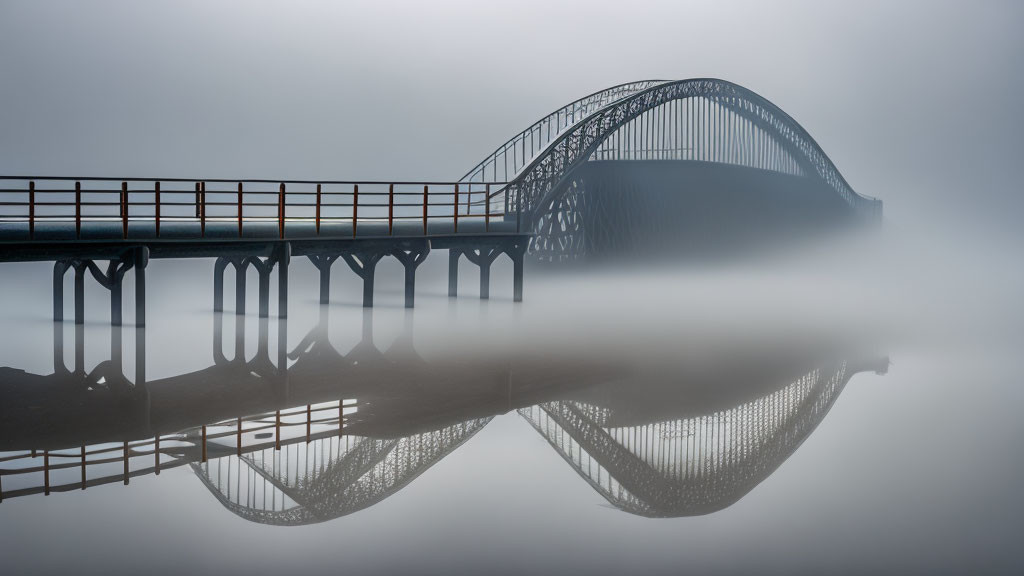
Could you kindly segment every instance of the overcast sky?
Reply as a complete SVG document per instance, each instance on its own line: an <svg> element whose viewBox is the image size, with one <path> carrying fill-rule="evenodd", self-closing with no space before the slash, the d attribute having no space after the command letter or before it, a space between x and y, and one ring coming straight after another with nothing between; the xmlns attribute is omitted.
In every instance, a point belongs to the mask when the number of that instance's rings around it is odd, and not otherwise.
<svg viewBox="0 0 1024 576"><path fill-rule="evenodd" d="M765 96L792 115L815 137L857 191L884 199L889 216L972 206L978 217L1020 210L1016 168L1021 158L1022 42L1019 30L1024 10L1019 2L647 2L458 1L436 2L0 2L0 174L377 179L455 179L513 134L560 105L604 87L637 79L713 76L735 81Z"/></svg>

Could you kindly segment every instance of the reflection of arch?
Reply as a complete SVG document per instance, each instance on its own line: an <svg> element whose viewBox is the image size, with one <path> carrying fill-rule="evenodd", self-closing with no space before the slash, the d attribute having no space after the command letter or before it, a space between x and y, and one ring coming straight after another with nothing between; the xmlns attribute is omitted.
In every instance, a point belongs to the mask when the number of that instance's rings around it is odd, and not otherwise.
<svg viewBox="0 0 1024 576"><path fill-rule="evenodd" d="M266 450L241 456L228 456L200 464L194 463L190 466L204 484L226 508L246 520L271 525L299 525L320 522L350 514L373 505L395 493L464 443L489 422L491 418L481 418L398 439L379 439L349 436L323 439L284 448L280 451Z"/></svg>
<svg viewBox="0 0 1024 576"><path fill-rule="evenodd" d="M532 250L556 258L574 255L579 248L580 223L575 214L579 201L571 186L573 171L588 160L670 159L729 164L811 178L846 204L855 213L871 218L880 218L882 202L856 194L812 137L793 118L756 93L732 83L715 79L693 79L684 81L637 83L617 97L596 98L587 115L548 132L544 141L542 128L528 129L531 143L535 133L543 144L515 173L502 195L510 214L519 213L538 235ZM466 177L471 177L497 161L500 148Z"/></svg>
<svg viewBox="0 0 1024 576"><path fill-rule="evenodd" d="M585 403L564 401L547 403L518 411L594 489L615 506L637 515L659 517L701 515L722 509L737 501L768 476L794 452L823 419L855 371L845 362L838 362L812 371L781 389L735 407L700 416L627 427L608 427L614 415L612 410Z"/></svg>

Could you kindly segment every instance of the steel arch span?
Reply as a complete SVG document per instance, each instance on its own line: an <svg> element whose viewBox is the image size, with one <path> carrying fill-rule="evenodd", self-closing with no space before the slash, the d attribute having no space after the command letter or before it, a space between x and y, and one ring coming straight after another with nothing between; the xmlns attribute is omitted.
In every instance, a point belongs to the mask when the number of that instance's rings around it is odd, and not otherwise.
<svg viewBox="0 0 1024 576"><path fill-rule="evenodd" d="M588 96L553 112L501 146L463 177L464 182L484 181L487 177L509 181L490 201L502 203L507 213L520 220L522 228L535 234L530 251L541 258L553 260L572 259L586 253L585 235L599 235L609 231L587 230L580 213L589 199L584 186L575 178L579 168L589 161L672 160L737 166L792 176L814 184L825 194L833 195L855 216L874 222L881 218L882 201L856 193L810 134L785 112L755 92L731 82L708 78L674 81L651 80L620 85ZM614 211L616 207L597 207Z"/></svg>

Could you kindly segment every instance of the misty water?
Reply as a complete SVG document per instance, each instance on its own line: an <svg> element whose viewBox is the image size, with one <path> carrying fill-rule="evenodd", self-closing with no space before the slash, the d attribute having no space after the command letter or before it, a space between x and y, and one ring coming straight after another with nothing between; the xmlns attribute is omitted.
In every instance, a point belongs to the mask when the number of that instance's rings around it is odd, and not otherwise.
<svg viewBox="0 0 1024 576"><path fill-rule="evenodd" d="M63 324L53 324L49 263L3 264L0 364L4 457L0 527L5 573L281 573L296 566L317 573L585 573L962 571L1021 567L1020 433L1020 271L999 259L995 241L964 237L939 248L924 231L891 225L867 234L830 239L751 260L689 266L654 262L584 269L527 268L525 302L512 303L510 262L494 264L490 301L477 300L475 269L462 267L459 299L447 298L444 254L429 257L418 278L416 309L404 310L400 266L385 260L378 269L376 308L364 312L358 280L343 264L334 268L331 304L319 306L316 270L304 260L293 260L288 320L275 318L276 282L271 282L270 318L261 322L252 270L243 322L233 312L233 274L227 275L225 313L213 314L213 260L153 260L148 269L147 329L121 328L121 371L130 382L138 378L137 338L144 337L148 408L112 377L108 293L88 280L85 328L75 331L69 274ZM86 394L70 376L32 380L76 367L98 375ZM80 490L79 449L89 445L89 479L108 478ZM163 435L162 472L153 474L152 438ZM122 440L131 440L130 483L123 483ZM10 471L43 466L45 448L53 471L16 474ZM204 423L210 436L205 464L198 448ZM345 415L345 433L336 434L338 399ZM236 438L235 418L245 418L245 438ZM275 370L286 352L287 378ZM239 348L249 363L231 362Z"/></svg>

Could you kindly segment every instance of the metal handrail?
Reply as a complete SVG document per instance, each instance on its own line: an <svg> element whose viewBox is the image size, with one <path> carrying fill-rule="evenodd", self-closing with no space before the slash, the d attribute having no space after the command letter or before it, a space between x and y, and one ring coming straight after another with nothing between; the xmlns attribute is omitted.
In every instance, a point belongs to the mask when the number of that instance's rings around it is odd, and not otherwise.
<svg viewBox="0 0 1024 576"><path fill-rule="evenodd" d="M387 223L387 237L396 235L395 223L422 221L422 236L433 236L429 224L438 221L452 223L452 233L457 233L460 219L484 220L484 232L491 232L491 220L504 220L508 216L507 203L495 202L506 182L374 181L219 179L74 177L0 176L0 223L27 224L29 240L36 240L36 224L75 222L76 237L81 237L83 224L121 221L123 238L128 240L131 223L152 223L159 239L161 222L199 223L199 238L206 237L206 222L237 222L239 238L247 222L278 222L280 239L286 239L286 223L314 223L316 236L321 236L321 224L351 224L351 237L357 237L359 225L369 223ZM270 190L265 184L277 184L277 190ZM260 212L276 208L275 215Z"/></svg>

